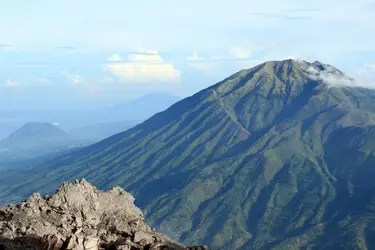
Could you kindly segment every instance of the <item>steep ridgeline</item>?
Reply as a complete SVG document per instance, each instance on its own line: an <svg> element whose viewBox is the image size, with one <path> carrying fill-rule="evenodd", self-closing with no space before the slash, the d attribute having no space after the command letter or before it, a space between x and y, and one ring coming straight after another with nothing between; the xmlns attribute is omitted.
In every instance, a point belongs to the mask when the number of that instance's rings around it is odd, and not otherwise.
<svg viewBox="0 0 375 250"><path fill-rule="evenodd" d="M209 88L181 101L137 126L125 132L111 137L94 145L20 173L2 173L0 177L0 200L4 202L16 201L37 190L50 192L57 187L62 180L84 177L101 188L119 185L132 193L136 198L136 204L145 211L147 222L158 230L186 244L196 243L208 245L214 249L303 249L307 248L328 249L375 249L375 238L368 236L375 234L375 183L373 179L375 172L375 91L369 89L340 86L353 84L352 80L333 67L325 64L291 60L279 62L268 62L251 69L241 71Z"/></svg>
<svg viewBox="0 0 375 250"><path fill-rule="evenodd" d="M166 236L145 225L142 212L133 204L134 198L118 186L107 192L99 191L83 179L74 183L64 183L55 194L44 199L38 194L34 194L25 201L18 205L11 205L0 207L0 249L7 250L95 250L101 249L136 250L210 250L206 247L186 247L173 241Z"/></svg>

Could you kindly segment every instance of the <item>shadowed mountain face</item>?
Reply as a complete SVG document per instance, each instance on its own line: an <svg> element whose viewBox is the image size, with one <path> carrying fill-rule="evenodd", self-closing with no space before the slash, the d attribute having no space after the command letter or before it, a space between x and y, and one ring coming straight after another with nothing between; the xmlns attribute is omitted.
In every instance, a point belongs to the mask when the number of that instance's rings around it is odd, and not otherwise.
<svg viewBox="0 0 375 250"><path fill-rule="evenodd" d="M215 249L303 249L307 247L321 249L375 249L375 241L369 236L375 234L375 185L372 179L375 173L375 91L361 88L339 87L339 83L349 84L352 80L336 69L328 65L288 60L280 62L268 62L251 69L241 71L217 84L177 103L164 112L158 114L136 127L67 156L58 158L34 168L25 169L23 173L3 173L0 178L0 200L4 202L15 201L35 191L52 192L63 180L84 177L103 189L118 184L136 196L137 204L145 211L148 222L159 230L185 243L203 243Z"/></svg>

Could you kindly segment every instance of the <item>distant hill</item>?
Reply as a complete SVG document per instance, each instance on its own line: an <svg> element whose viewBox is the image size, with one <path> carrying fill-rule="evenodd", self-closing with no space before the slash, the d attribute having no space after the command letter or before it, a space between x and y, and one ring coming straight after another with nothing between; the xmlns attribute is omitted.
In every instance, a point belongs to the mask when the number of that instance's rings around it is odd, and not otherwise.
<svg viewBox="0 0 375 250"><path fill-rule="evenodd" d="M86 139L94 141L99 141L106 138L118 133L125 131L139 123L135 121L119 121L117 122L103 123L99 123L85 126L75 129L68 131L68 134L73 137L77 138Z"/></svg>
<svg viewBox="0 0 375 250"><path fill-rule="evenodd" d="M54 153L70 149L84 146L89 144L89 140L76 139L70 136L60 128L49 123L39 122L32 123L27 123L4 139L0 141L0 167L2 162L9 162L9 160L19 160L24 158L35 157L52 153Z"/></svg>
<svg viewBox="0 0 375 250"><path fill-rule="evenodd" d="M6 138L3 142L20 146L26 144L33 144L42 142L46 141L59 140L63 140L68 138L68 134L64 131L56 126L49 123L44 123L37 122L33 123L28 123L24 125Z"/></svg>
<svg viewBox="0 0 375 250"><path fill-rule="evenodd" d="M15 173L4 172L0 173L0 201L7 202L23 199L35 191L52 192L60 185L61 181L84 177L101 188L109 188L114 185L119 185L128 190L136 197L136 202L145 212L148 223L165 233L185 243L195 242L205 244L215 249L232 250L267 249L375 249L375 181L375 90L361 88L347 87L353 81L336 68L319 62L311 63L294 60L268 62L239 72L216 84L174 105L133 128L85 148Z"/></svg>

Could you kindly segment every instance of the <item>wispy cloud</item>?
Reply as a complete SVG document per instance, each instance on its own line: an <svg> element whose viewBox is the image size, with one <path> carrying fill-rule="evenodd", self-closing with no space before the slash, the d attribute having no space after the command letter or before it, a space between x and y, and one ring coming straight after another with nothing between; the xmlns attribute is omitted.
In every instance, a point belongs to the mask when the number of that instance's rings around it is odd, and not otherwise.
<svg viewBox="0 0 375 250"><path fill-rule="evenodd" d="M194 53L186 58L188 62L189 61L201 61L205 60L205 58L200 56L199 56L197 52L194 52Z"/></svg>
<svg viewBox="0 0 375 250"><path fill-rule="evenodd" d="M356 80L356 82L360 84L360 86L368 88L375 88L375 64L366 64L365 66L351 73L351 74Z"/></svg>
<svg viewBox="0 0 375 250"><path fill-rule="evenodd" d="M240 59L244 59L248 58L252 55L252 51L249 50L242 47L232 47L229 52L230 56L234 58Z"/></svg>
<svg viewBox="0 0 375 250"><path fill-rule="evenodd" d="M314 66L308 65L303 61L300 62L305 65L303 67L312 79L322 81L331 87L356 87L371 88L375 88L375 68L372 67L372 65L366 65L364 68L357 71L352 74L353 78L348 76L342 72L333 67L329 65L324 65L324 71Z"/></svg>
<svg viewBox="0 0 375 250"><path fill-rule="evenodd" d="M80 75L76 74L72 74L66 73L66 76L69 83L74 86L82 84L84 81L84 80Z"/></svg>
<svg viewBox="0 0 375 250"><path fill-rule="evenodd" d="M127 59L123 59L119 54L114 54L108 58L108 62L105 64L105 68L111 72L115 76L121 79L122 82L129 83L175 83L180 81L180 77L181 73L180 70L176 69L172 63L167 63L158 52L159 51L153 50L140 49L135 52L127 54Z"/></svg>
<svg viewBox="0 0 375 250"><path fill-rule="evenodd" d="M193 54L186 57L187 65L188 66L193 69L198 71L202 71L207 73L212 74L216 71L220 71L221 69L223 59L218 56L212 56L214 55L207 56L203 56L199 55L199 53L195 51Z"/></svg>
<svg viewBox="0 0 375 250"><path fill-rule="evenodd" d="M68 51L75 50L79 50L79 47L67 45L63 46L59 46L53 48L55 49L60 50L70 50Z"/></svg>
<svg viewBox="0 0 375 250"><path fill-rule="evenodd" d="M206 57L200 56L197 52L193 52L193 54L186 57L186 60L190 62L208 61L213 61L218 60L221 58L218 56L211 56L213 55Z"/></svg>
<svg viewBox="0 0 375 250"><path fill-rule="evenodd" d="M82 76L78 74L75 74L65 73L67 80L71 87L73 87L73 88L84 92L95 93L101 90L100 85L100 84L98 80L95 81L95 83L89 79L86 79Z"/></svg>
<svg viewBox="0 0 375 250"><path fill-rule="evenodd" d="M298 57L294 56L288 56L283 59L285 60L291 60L289 59L294 60L298 60Z"/></svg>
<svg viewBox="0 0 375 250"><path fill-rule="evenodd" d="M315 13L320 11L318 10L320 9L286 9L286 10L271 12L272 11L258 12L254 12L249 14L253 16L260 17L274 19L295 20L308 19L312 18Z"/></svg>
<svg viewBox="0 0 375 250"><path fill-rule="evenodd" d="M11 87L9 88L18 87L19 85L18 81L12 79L8 79L5 84L6 87Z"/></svg>
<svg viewBox="0 0 375 250"><path fill-rule="evenodd" d="M241 70L245 68L250 68L256 65L264 62L264 60L253 60L249 59L253 53L251 51L242 47L237 46L231 48L228 53L224 56L201 56L198 52L194 52L193 54L186 57L186 65L190 68L199 71L203 72L205 75L225 77L221 72L228 72L228 74L232 73L236 71Z"/></svg>

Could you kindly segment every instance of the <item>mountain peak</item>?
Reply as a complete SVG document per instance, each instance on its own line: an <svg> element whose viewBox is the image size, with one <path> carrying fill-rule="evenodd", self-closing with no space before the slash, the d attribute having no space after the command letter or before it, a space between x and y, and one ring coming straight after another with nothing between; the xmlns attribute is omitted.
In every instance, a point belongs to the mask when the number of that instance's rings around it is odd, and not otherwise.
<svg viewBox="0 0 375 250"><path fill-rule="evenodd" d="M254 90L261 91L267 96L272 93L277 94L285 94L286 90L299 93L305 87L314 85L315 88L324 89L324 86L352 86L353 80L335 67L317 61L312 63L303 60L287 59L289 60L277 61L269 61L252 68L243 70L218 83L212 87L219 95L226 95L234 90L250 91Z"/></svg>
<svg viewBox="0 0 375 250"><path fill-rule="evenodd" d="M322 73L327 72L343 76L345 74L339 70L331 65L322 63L323 62L316 61L312 63L304 60L294 59L288 59L281 61L270 61L266 62L260 66L265 69L268 73L272 73L278 75L282 75L286 71L290 73L294 73L299 72L304 74L309 77L311 77L313 71L314 73L318 72Z"/></svg>

